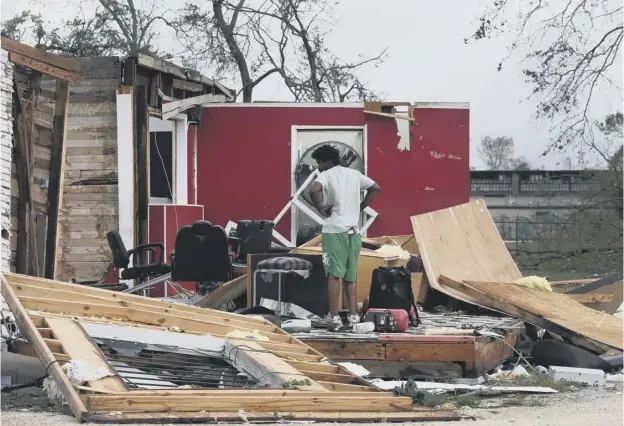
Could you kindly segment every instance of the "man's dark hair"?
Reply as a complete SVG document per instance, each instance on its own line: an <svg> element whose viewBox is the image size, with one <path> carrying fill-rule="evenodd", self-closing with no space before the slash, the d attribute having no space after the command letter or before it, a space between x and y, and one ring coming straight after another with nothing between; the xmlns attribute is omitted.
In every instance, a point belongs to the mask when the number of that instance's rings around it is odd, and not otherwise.
<svg viewBox="0 0 624 426"><path fill-rule="evenodd" d="M340 153L338 149L328 144L324 144L315 150L312 154L312 159L323 162L331 161L334 165L340 165Z"/></svg>

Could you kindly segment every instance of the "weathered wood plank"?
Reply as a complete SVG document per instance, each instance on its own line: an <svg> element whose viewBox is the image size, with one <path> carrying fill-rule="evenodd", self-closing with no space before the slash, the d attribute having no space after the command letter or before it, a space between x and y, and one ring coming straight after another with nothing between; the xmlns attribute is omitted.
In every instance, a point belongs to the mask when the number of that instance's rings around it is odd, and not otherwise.
<svg viewBox="0 0 624 426"><path fill-rule="evenodd" d="M79 77L80 66L76 61L53 54L42 51L30 46L2 37L1 40L2 49L12 53L32 59L45 64L77 75L77 80Z"/></svg>
<svg viewBox="0 0 624 426"><path fill-rule="evenodd" d="M80 79L80 75L76 73L59 68L40 61L17 53L11 52L9 55L9 61L14 63L40 72L49 75L71 82L75 82Z"/></svg>
<svg viewBox="0 0 624 426"><path fill-rule="evenodd" d="M174 410L183 411L222 410L271 411L289 410L289 412L312 411L324 412L329 411L384 411L411 410L412 404L411 398L401 397L347 397L343 396L333 397L328 393L326 397L306 397L303 391L301 396L285 396L277 398L273 396L246 396L242 395L201 397L179 396L154 397L148 396L112 396L108 395L88 396L88 405L91 411L121 411L125 412L150 411L170 411Z"/></svg>
<svg viewBox="0 0 624 426"><path fill-rule="evenodd" d="M63 371L56 361L55 355L50 350L37 330L35 325L26 312L4 275L0 275L1 285L1 292L6 302L14 316L20 330L28 339L32 344L39 359L43 362L46 367L46 371L53 377L59 389L67 401L74 415L78 421L82 421L87 414L87 410Z"/></svg>

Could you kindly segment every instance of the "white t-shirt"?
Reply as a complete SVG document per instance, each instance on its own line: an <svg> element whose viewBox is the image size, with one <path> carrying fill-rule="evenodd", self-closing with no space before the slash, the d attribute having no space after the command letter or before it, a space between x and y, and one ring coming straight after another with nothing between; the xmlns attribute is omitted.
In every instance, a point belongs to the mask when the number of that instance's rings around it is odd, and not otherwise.
<svg viewBox="0 0 624 426"><path fill-rule="evenodd" d="M331 216L325 219L322 233L340 233L349 231L351 228L358 229L360 213L361 193L374 185L374 181L356 170L339 166L335 166L330 169L320 173L316 180L323 188L324 206L332 206L332 211Z"/></svg>

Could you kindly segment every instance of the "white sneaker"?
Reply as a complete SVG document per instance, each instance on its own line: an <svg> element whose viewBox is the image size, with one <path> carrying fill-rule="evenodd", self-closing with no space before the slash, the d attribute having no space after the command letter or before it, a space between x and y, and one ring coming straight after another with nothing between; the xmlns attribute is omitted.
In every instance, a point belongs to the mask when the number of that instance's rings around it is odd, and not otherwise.
<svg viewBox="0 0 624 426"><path fill-rule="evenodd" d="M343 325L341 318L337 315L333 317L331 317L329 313L321 320L321 324L325 326L331 331L335 331L340 329L344 326Z"/></svg>
<svg viewBox="0 0 624 426"><path fill-rule="evenodd" d="M348 321L350 326L360 323L360 316L356 314L350 314L348 317Z"/></svg>

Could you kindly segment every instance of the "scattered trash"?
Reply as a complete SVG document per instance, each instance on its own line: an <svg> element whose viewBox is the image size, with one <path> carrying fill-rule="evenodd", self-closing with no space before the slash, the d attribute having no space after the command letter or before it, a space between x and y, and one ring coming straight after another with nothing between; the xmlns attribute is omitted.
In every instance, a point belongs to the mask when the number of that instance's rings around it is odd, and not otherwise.
<svg viewBox="0 0 624 426"><path fill-rule="evenodd" d="M305 333L310 332L312 328L312 324L311 320L307 319L293 319L287 320L282 322L281 327L283 330L289 333Z"/></svg>
<svg viewBox="0 0 624 426"><path fill-rule="evenodd" d="M432 393L443 393L461 391L479 391L479 393L490 394L521 393L555 394L559 392L549 387L531 386L525 386L471 385L431 382L413 381L385 381L380 379L376 379L369 382L384 390L391 390L405 386L409 382L416 386L416 389Z"/></svg>
<svg viewBox="0 0 624 426"><path fill-rule="evenodd" d="M71 383L75 385L82 385L87 382L96 380L112 375L108 369L103 367L99 368L92 368L88 362L83 360L71 360L62 367L66 373Z"/></svg>
<svg viewBox="0 0 624 426"><path fill-rule="evenodd" d="M605 385L607 381L607 377L604 371L595 369L587 369L567 367L557 366L550 366L548 370L549 376L556 381L563 380L586 384L587 385L595 387L601 387Z"/></svg>

